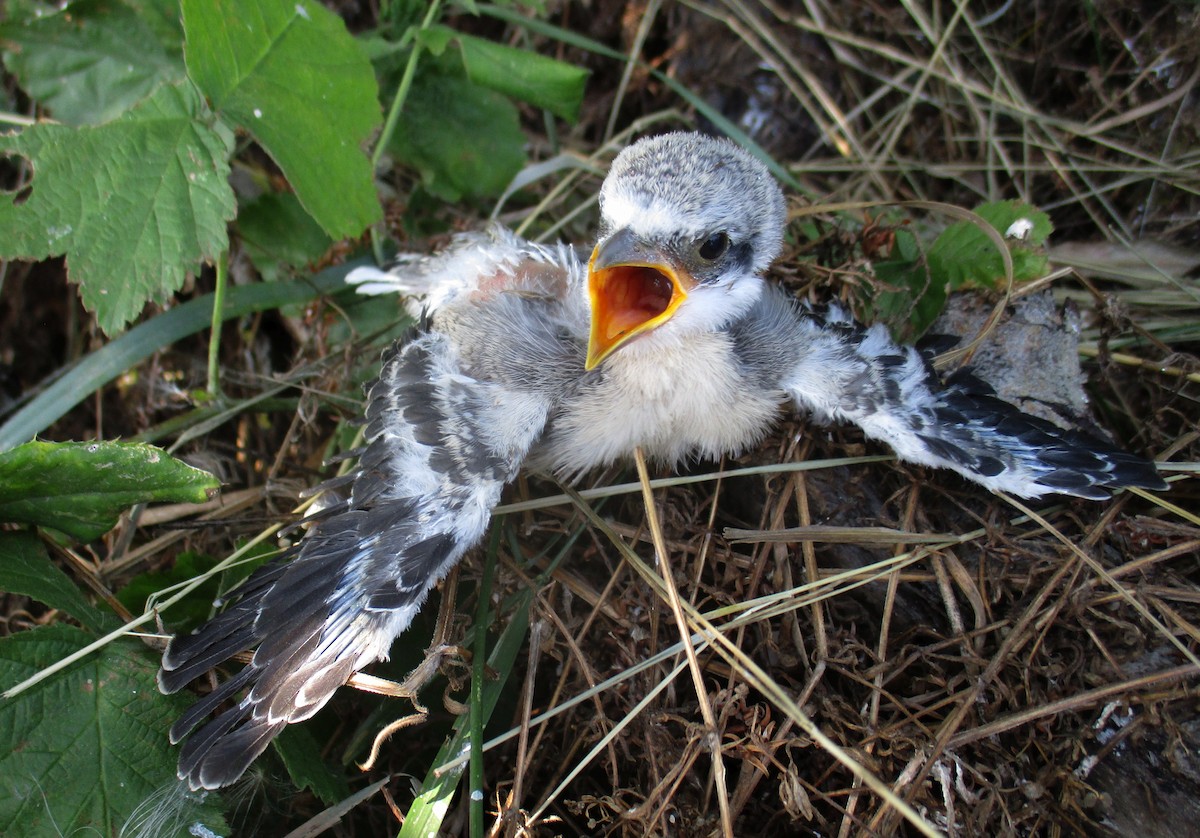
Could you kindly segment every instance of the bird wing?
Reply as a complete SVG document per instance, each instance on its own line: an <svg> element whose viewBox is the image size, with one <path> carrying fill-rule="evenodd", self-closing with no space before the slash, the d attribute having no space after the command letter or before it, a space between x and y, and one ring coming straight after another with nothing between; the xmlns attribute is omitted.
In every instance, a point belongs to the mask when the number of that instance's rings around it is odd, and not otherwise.
<svg viewBox="0 0 1200 838"><path fill-rule="evenodd" d="M868 437L888 443L903 460L950 469L988 488L1031 498L1054 492L1098 500L1109 498L1111 488L1130 486L1161 490L1167 487L1152 463L1083 432L1066 430L1027 414L997 397L984 382L968 374L958 374L943 383L921 351L894 343L881 323L865 329L837 306L820 313L773 293L765 300L758 326L780 336L771 350L777 356L784 354L782 386L798 404L821 420L849 422L860 426Z"/></svg>
<svg viewBox="0 0 1200 838"><path fill-rule="evenodd" d="M484 230L456 234L448 248L434 255L401 254L387 270L365 265L347 273L346 281L364 295L403 294L412 316L432 313L469 297L479 300L503 292L519 292L537 294L561 300L569 296L571 283L581 283L583 261L571 246L565 244L545 245L525 240L498 223Z"/></svg>
<svg viewBox="0 0 1200 838"><path fill-rule="evenodd" d="M170 730L173 743L185 738L178 773L194 789L220 787L236 780L286 724L311 717L356 670L386 655L394 638L408 627L430 590L483 534L504 485L515 476L528 450L541 433L551 406L548 396L535 391L506 388L465 375L454 343L444 334L429 331L392 347L385 355L379 378L369 387L365 434L366 444L344 501L323 512L298 547L254 573L237 591L229 608L190 636L174 637L165 653L158 681L163 692L173 692L239 652L256 647L251 663L199 701ZM230 699L237 701L194 732L196 727Z"/></svg>

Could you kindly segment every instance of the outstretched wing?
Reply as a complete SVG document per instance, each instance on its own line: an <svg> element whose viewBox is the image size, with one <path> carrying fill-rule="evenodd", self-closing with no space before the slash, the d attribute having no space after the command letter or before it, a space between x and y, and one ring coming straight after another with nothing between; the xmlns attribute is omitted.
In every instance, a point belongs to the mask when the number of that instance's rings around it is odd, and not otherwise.
<svg viewBox="0 0 1200 838"><path fill-rule="evenodd" d="M250 664L195 704L170 730L173 743L187 737L181 753L178 775L194 789L220 787L236 780L286 724L311 717L355 671L387 655L393 639L407 628L431 589L482 535L504 485L516 474L528 450L543 430L550 405L545 397L477 380L462 373L454 345L444 334L430 333L397 344L385 356L380 376L369 389L365 448L352 479L348 498L324 513L294 551L257 571L239 588L229 608L190 636L174 638L165 653L158 681L163 692L173 692L242 650L256 649ZM235 697L237 702L195 731L217 709Z"/></svg>
<svg viewBox="0 0 1200 838"><path fill-rule="evenodd" d="M787 336L775 350L786 355L783 385L796 402L823 421L845 421L859 425L867 436L888 443L903 460L951 469L990 489L1035 498L1051 492L1105 500L1113 488L1131 486L1160 490L1168 488L1151 462L1084 433L1064 429L1025 413L995 396L986 384L969 374L956 375L944 384L918 349L896 345L881 324L865 329L839 308L831 308L823 315L778 298L768 303L779 334Z"/></svg>

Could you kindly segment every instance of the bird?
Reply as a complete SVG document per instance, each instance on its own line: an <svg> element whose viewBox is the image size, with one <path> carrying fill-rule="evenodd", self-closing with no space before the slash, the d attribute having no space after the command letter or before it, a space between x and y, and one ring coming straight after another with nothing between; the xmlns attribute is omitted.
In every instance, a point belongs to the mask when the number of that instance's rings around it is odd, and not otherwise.
<svg viewBox="0 0 1200 838"><path fill-rule="evenodd" d="M190 635L175 635L163 655L158 686L172 693L247 650L251 661L196 702L171 728L170 740L182 744L177 774L192 790L221 788L237 780L285 726L309 718L355 673L387 655L436 584L483 537L504 487L524 469L572 482L594 469L628 459L639 446L649 459L667 465L742 453L763 439L790 405L824 423L852 423L911 463L951 470L988 489L1031 499L1054 493L1103 500L1117 487L1167 488L1153 463L1095 437L1025 415L967 373L941 380L923 352L894 342L883 325L862 326L844 308L810 306L767 281L765 272L781 252L787 220L785 196L763 163L732 141L698 133L676 132L640 139L616 156L599 192L599 230L591 250L529 242L501 226L459 235L440 255L402 258L390 269L361 268L348 277L363 293L401 292L420 315L418 326L384 353L378 377L366 389L364 443L354 469L328 486L342 494L312 519L304 538L244 581L221 613Z"/></svg>

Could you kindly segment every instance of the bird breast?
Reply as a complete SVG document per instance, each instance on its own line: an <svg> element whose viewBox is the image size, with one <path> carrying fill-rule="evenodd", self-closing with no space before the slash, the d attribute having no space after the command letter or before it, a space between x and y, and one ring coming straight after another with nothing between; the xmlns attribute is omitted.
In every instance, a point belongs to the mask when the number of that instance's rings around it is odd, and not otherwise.
<svg viewBox="0 0 1200 838"><path fill-rule="evenodd" d="M649 458L670 464L697 457L715 458L727 453L735 454L760 441L779 412L785 393L751 387L744 378L730 335L722 331L691 335L664 346L656 340L638 340L622 348L593 373L585 377L552 418L547 432L533 458L535 467L572 478L591 468L629 458L639 445Z"/></svg>

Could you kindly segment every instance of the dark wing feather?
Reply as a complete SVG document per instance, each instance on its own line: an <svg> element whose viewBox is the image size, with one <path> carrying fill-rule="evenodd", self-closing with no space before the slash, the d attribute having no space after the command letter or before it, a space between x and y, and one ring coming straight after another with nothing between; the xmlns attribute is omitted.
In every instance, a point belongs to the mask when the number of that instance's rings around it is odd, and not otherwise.
<svg viewBox="0 0 1200 838"><path fill-rule="evenodd" d="M317 515L308 535L288 554L256 571L234 594L229 608L190 636L174 638L165 653L158 683L170 693L238 653L255 648L251 662L190 709L171 729L172 742L187 738L180 756L179 775L194 789L220 787L236 780L286 724L311 717L354 672L387 654L393 639L408 627L430 589L483 534L492 508L544 427L549 406L538 393L505 390L467 376L458 368L456 353L444 335L430 333L393 347L385 356L380 377L369 387L364 450L352 479L333 482L350 487L348 499ZM216 710L217 716L195 729Z"/></svg>
<svg viewBox="0 0 1200 838"><path fill-rule="evenodd" d="M1157 490L1168 488L1151 462L1077 430L1066 430L1027 414L995 396L988 386L970 374L956 375L943 384L921 351L893 343L882 324L865 329L837 307L821 313L769 294L762 307L760 329L783 337L772 344L770 351L778 357L776 368L785 370L783 386L798 404L824 421L845 421L859 425L868 436L888 443L903 460L951 469L984 486L1028 498L1056 492L1092 499L1107 499L1114 488L1132 486ZM757 341L746 335L748 353Z"/></svg>

